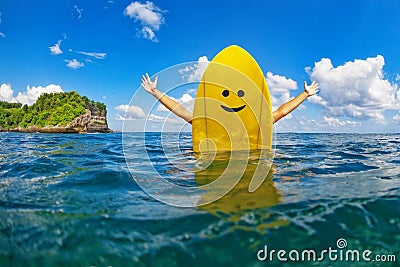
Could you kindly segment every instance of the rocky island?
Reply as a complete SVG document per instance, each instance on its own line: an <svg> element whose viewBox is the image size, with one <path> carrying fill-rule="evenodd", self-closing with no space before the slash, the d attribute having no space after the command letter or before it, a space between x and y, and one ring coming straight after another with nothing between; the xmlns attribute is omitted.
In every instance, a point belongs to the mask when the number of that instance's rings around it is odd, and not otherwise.
<svg viewBox="0 0 400 267"><path fill-rule="evenodd" d="M105 104L99 102L95 102L84 96L80 96L76 91L68 92L43 94L38 98L34 104L30 106L17 103L0 102L0 131L17 132L61 133L93 133L95 132L104 133L113 132L108 128L107 117L106 119L107 112Z"/></svg>

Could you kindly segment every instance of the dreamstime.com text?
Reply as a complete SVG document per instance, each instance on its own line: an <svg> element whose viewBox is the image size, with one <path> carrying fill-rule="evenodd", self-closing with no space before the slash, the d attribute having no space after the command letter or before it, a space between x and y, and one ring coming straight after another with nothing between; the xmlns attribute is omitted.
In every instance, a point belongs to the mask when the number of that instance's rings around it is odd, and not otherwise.
<svg viewBox="0 0 400 267"><path fill-rule="evenodd" d="M260 261L266 261L270 262L275 261L288 262L286 261L299 262L322 262L328 260L334 262L338 261L343 262L396 262L396 256L393 254L375 254L370 250L347 249L347 239L341 238L336 241L336 248L330 247L319 251L311 249L299 250L294 249L288 250L281 249L279 250L269 249L267 245L263 245L265 246L257 252L257 259Z"/></svg>

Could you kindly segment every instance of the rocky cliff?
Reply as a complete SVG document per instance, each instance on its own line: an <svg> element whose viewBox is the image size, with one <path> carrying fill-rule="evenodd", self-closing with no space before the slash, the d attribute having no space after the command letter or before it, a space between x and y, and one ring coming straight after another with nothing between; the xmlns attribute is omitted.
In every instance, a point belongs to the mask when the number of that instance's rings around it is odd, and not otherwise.
<svg viewBox="0 0 400 267"><path fill-rule="evenodd" d="M86 105L86 109L90 111L90 115L88 123L86 125L86 132L92 133L94 132L98 132L103 133L112 132L108 127L107 118L106 120L107 115L107 111L106 108L101 109L95 104L91 103L87 103Z"/></svg>

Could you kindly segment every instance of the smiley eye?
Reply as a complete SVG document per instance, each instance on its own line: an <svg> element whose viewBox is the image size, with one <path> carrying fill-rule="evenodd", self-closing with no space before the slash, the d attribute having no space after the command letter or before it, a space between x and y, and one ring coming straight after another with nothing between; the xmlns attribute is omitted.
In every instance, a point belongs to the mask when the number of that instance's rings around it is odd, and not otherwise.
<svg viewBox="0 0 400 267"><path fill-rule="evenodd" d="M223 90L222 95L225 97L229 96L229 90Z"/></svg>
<svg viewBox="0 0 400 267"><path fill-rule="evenodd" d="M237 94L239 97L243 97L244 95L245 94L243 90L239 90L237 93Z"/></svg>

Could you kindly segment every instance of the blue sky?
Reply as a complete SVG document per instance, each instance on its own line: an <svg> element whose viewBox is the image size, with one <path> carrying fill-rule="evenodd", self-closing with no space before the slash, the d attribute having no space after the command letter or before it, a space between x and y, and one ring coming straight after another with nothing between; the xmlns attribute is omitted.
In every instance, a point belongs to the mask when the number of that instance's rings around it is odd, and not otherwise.
<svg viewBox="0 0 400 267"><path fill-rule="evenodd" d="M277 124L277 131L316 132L399 132L400 126L400 60L399 1L370 1L366 0L350 1L255 1L139 1L105 0L89 1L77 0L39 1L5 0L0 2L0 100L16 101L30 103L42 92L59 90L68 91L74 90L95 100L104 102L108 108L108 121L112 129L121 129L125 111L129 111L124 121L136 126L142 124L144 116L150 116L154 125L162 123L168 114L156 104L153 111L147 110L155 101L143 92L134 96L143 73L154 74L176 64L211 59L227 45L237 44L249 51L259 63L267 78L276 107L301 92L303 81L318 80L321 90L318 96L305 102L303 106ZM184 80L200 73L202 64L192 63L175 67L161 75L165 83L169 76L186 74ZM180 101L190 101L195 95L194 84L174 90L171 95ZM179 124L175 118L170 117L170 125ZM184 72L185 65L190 67ZM160 79L160 91L163 84Z"/></svg>

